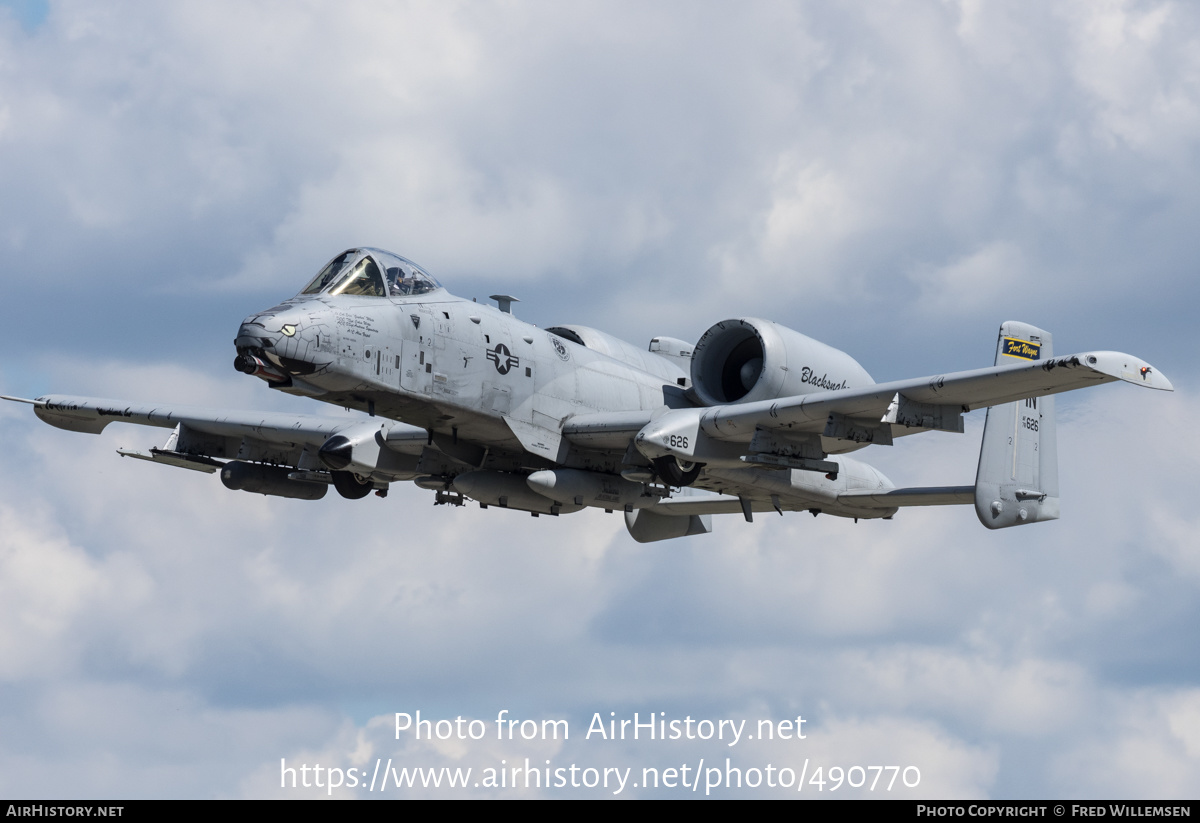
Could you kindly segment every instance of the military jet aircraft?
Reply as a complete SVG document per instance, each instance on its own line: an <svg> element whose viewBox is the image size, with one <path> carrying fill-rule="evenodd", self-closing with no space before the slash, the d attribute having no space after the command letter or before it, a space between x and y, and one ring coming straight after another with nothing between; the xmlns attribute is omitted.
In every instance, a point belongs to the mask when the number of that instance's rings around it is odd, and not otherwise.
<svg viewBox="0 0 1200 823"><path fill-rule="evenodd" d="M164 445L147 451L119 450L125 456L219 475L229 489L293 498L320 499L331 484L345 499L386 494L392 482L410 481L435 493L435 504L478 504L557 516L591 507L623 512L630 536L644 543L711 531L711 514L800 511L857 519L891 518L901 507L973 503L982 525L994 529L1058 518L1059 503L1053 394L1116 380L1170 392L1171 383L1148 364L1128 354L1098 351L1055 357L1050 333L1020 322L1000 326L994 367L877 384L850 355L775 323L757 318L730 318L714 324L695 344L663 336L651 340L647 351L584 325L536 327L513 317L511 295L493 295L497 308L452 296L431 274L409 260L377 248L354 248L336 255L295 297L244 319L237 333L235 368L275 389L362 412L357 419L250 412L53 395L27 400L41 420L63 429L97 434L113 421L172 429ZM988 407L975 485L898 489L883 473L846 455L869 445L890 445L901 435L933 430L963 432L963 413Z"/></svg>

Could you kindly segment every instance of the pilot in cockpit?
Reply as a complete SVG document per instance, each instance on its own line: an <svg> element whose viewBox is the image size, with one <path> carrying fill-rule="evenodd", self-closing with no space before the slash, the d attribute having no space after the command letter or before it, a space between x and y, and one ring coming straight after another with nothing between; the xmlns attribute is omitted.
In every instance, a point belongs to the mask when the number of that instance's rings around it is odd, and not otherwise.
<svg viewBox="0 0 1200 823"><path fill-rule="evenodd" d="M407 296L413 293L413 281L407 277L402 267L396 266L387 268L387 279L389 290L389 295L394 297Z"/></svg>

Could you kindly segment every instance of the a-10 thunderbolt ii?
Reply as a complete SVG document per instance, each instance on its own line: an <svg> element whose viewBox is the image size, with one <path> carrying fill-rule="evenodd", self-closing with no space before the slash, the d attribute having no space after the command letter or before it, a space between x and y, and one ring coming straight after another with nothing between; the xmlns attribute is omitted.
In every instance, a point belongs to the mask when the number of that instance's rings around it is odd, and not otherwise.
<svg viewBox="0 0 1200 823"><path fill-rule="evenodd" d="M97 434L114 421L172 429L163 447L121 455L219 474L229 489L303 499L321 499L331 484L346 499L385 494L392 482L409 481L436 493L435 502L462 505L469 497L482 505L558 516L591 507L622 512L632 538L646 542L709 532L712 514L799 511L853 518L890 518L900 507L973 503L981 523L993 529L1058 518L1059 502L1053 396L1057 393L1116 380L1171 391L1169 380L1137 357L1105 350L1055 357L1050 333L1021 322L1000 326L994 367L877 384L850 355L767 320L734 317L714 324L695 344L659 336L644 350L592 328L572 324L539 329L512 316L510 296L494 295L498 308L455 297L417 264L385 251L358 247L335 256L294 298L245 319L237 332L235 367L275 389L359 411L354 418L237 411L53 395L28 401L43 421L64 429ZM963 413L988 407L975 485L898 489L878 471L846 454L924 430L963 432Z"/></svg>

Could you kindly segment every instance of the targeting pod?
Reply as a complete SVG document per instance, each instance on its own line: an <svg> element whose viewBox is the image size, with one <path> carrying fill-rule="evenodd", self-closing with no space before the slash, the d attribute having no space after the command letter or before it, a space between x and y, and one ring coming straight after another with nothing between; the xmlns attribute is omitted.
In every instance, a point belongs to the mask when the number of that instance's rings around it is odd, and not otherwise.
<svg viewBox="0 0 1200 823"><path fill-rule="evenodd" d="M222 483L229 489L297 499L317 500L323 498L327 491L327 485L323 483L289 479L288 475L293 469L231 460L222 467L220 473Z"/></svg>
<svg viewBox="0 0 1200 823"><path fill-rule="evenodd" d="M475 471L457 475L452 484L455 490L483 504L543 514L570 513L580 511L584 506L568 501L560 504L533 491L527 483L524 475L495 471Z"/></svg>

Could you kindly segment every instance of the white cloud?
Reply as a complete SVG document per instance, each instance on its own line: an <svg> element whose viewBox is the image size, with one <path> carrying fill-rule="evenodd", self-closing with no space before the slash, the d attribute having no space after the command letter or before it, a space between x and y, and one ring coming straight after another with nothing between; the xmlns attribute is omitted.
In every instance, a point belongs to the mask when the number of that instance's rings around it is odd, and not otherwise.
<svg viewBox="0 0 1200 823"><path fill-rule="evenodd" d="M104 584L102 572L77 548L72 546L52 527L32 521L45 519L33 512L27 513L28 521L6 506L0 512L0 599L4 613L0 620L0 676L10 682L53 674L61 661L56 659L78 651L71 635L76 620L95 606L98 591Z"/></svg>
<svg viewBox="0 0 1200 823"><path fill-rule="evenodd" d="M912 272L910 276L919 286L923 300L922 305L927 312L934 314L957 310L977 310L994 304L998 297L1031 282L1030 273L1019 248L1001 240L987 244L975 252L942 266Z"/></svg>
<svg viewBox="0 0 1200 823"><path fill-rule="evenodd" d="M1078 797L1128 797L1154 799L1194 797L1200 782L1197 769L1200 757L1194 745L1194 734L1185 724L1195 716L1197 698L1196 689L1183 690L1131 691L1110 694L1105 707L1105 726L1088 732L1081 730L1076 740L1051 765L1053 777Z"/></svg>

